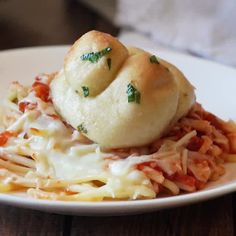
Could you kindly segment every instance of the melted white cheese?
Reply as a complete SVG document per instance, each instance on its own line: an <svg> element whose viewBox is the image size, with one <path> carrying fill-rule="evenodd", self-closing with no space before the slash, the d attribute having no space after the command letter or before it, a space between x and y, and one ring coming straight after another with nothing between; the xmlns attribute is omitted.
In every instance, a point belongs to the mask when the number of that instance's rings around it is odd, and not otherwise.
<svg viewBox="0 0 236 236"><path fill-rule="evenodd" d="M17 153L19 155L28 155L33 156L35 163L35 175L46 178L71 181L78 180L75 184L70 185L67 189L73 191L79 191L79 200L113 198L135 199L139 197L143 197L152 198L156 196L150 181L143 172L137 170L135 166L139 163L149 160L149 156L135 157L131 157L120 160L115 160L109 159L114 154L101 152L98 144L81 144L78 139L79 135L79 131L74 131L69 128L59 119L55 119L46 114L56 114L53 106L49 103L45 103L35 97L31 92L28 97L24 98L24 101L33 102L38 102L37 110L28 110L23 114L7 129L10 131L15 131L20 134L16 137L10 138L6 147L5 151ZM92 181L99 181L104 184L100 186L95 185Z"/></svg>

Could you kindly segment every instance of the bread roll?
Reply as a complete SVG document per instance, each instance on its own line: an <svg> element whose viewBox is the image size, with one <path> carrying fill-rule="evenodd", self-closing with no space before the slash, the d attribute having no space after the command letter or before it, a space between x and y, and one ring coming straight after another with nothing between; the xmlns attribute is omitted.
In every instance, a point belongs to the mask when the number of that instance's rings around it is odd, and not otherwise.
<svg viewBox="0 0 236 236"><path fill-rule="evenodd" d="M194 88L190 83L185 77L183 73L177 68L173 65L163 60L160 60L160 61L165 67L169 69L169 70L173 75L178 85L179 91L179 98L178 105L176 113L172 122L173 124L177 121L182 117L187 114L187 113L191 107L195 102L196 101L196 97L194 92Z"/></svg>
<svg viewBox="0 0 236 236"><path fill-rule="evenodd" d="M82 36L73 46L66 57L64 67L55 77L51 84L51 96L57 111L70 125L84 133L87 137L105 148L114 148L138 146L145 145L160 137L175 121L187 113L194 101L194 89L179 70L170 64L140 49L126 47L110 35L95 31L91 31Z"/></svg>

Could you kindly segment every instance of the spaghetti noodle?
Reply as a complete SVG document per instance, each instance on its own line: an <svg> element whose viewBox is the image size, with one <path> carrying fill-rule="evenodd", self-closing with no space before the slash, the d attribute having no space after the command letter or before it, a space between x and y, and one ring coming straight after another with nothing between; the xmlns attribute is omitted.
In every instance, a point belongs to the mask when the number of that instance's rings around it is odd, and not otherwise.
<svg viewBox="0 0 236 236"><path fill-rule="evenodd" d="M45 75L38 77L31 88L24 87L18 83L13 83L7 100L3 106L4 113L1 118L3 127L0 136L0 192L24 191L31 197L42 199L73 201L100 201L110 199L146 199L155 198L162 192L174 195L184 192L192 192L204 188L208 182L219 178L225 171L223 162L236 161L236 126L233 121L225 122L202 108L200 104L196 103L185 117L181 119L161 138L147 146L118 149L103 150L96 144L84 137L80 131L74 129L62 120L55 111L50 98L49 84L53 76Z"/></svg>

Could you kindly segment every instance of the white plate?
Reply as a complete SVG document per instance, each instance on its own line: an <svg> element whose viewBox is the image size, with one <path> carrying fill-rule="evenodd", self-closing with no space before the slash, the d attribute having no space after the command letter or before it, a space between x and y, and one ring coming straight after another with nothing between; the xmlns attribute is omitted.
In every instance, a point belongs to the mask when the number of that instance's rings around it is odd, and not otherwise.
<svg viewBox="0 0 236 236"><path fill-rule="evenodd" d="M51 212L72 214L79 215L112 215L129 214L145 212L166 208L174 207L201 201L216 197L232 192L236 190L236 164L226 164L226 174L218 181L210 183L204 190L194 193L150 200L126 201L102 202L70 202L54 201L36 200L28 198L24 194L20 195L0 194L0 202L17 206ZM181 69L196 88L197 97L199 102L203 104L205 108L225 119L230 118L236 120L236 70L222 65L185 55L163 51L159 51L158 56L162 57L176 65ZM44 72L50 73L58 70L62 65L63 59L68 47L64 46L58 47L43 47L11 50L0 52L0 93L1 97L5 95L6 89L11 81L17 80L25 84L31 84L34 77L38 74Z"/></svg>

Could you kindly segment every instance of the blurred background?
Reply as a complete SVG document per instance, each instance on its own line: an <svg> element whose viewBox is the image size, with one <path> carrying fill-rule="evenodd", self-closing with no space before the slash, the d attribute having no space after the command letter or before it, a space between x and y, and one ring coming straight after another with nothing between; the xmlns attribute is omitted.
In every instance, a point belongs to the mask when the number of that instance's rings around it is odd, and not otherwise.
<svg viewBox="0 0 236 236"><path fill-rule="evenodd" d="M227 65L236 66L236 0L164 0L64 0L49 0L45 1L31 0L0 0L0 50L22 47L48 45L71 44L80 36L90 30L94 29L106 32L118 37L124 42L136 46L147 48L171 50L187 53L219 62Z"/></svg>
<svg viewBox="0 0 236 236"><path fill-rule="evenodd" d="M0 0L0 49L5 49L21 47L33 46L67 44L72 44L78 37L90 30L95 29L101 30L117 36L118 32L118 28L114 26L111 22L88 6L81 2L76 0L48 0L44 1L32 0Z"/></svg>

